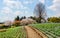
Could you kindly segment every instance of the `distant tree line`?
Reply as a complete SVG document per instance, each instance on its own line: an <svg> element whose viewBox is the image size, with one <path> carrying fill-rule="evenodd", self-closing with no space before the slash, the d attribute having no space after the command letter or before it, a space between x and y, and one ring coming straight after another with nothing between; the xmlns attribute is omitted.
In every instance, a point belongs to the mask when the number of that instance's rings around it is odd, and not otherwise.
<svg viewBox="0 0 60 38"><path fill-rule="evenodd" d="M25 16L21 17L17 16L14 21L14 24L12 25L17 26L26 25L31 24L35 24L37 22L34 20L35 18L31 16L32 17L27 17Z"/></svg>
<svg viewBox="0 0 60 38"><path fill-rule="evenodd" d="M41 18L37 18L32 16L28 17L34 20L38 23L42 23ZM44 19L43 21L45 22Z"/></svg>
<svg viewBox="0 0 60 38"><path fill-rule="evenodd" d="M52 23L50 22L55 23L60 23L60 17L51 17L47 18L47 19L45 23L47 22ZM32 20L36 20L37 23L40 23L40 18L36 18L36 17L31 16L28 18L34 19Z"/></svg>
<svg viewBox="0 0 60 38"><path fill-rule="evenodd" d="M15 19L15 21L20 21L18 20L26 19L26 16L21 17L21 19L18 15Z"/></svg>
<svg viewBox="0 0 60 38"><path fill-rule="evenodd" d="M49 21L47 22L59 23L60 23L60 17L51 17L47 19Z"/></svg>

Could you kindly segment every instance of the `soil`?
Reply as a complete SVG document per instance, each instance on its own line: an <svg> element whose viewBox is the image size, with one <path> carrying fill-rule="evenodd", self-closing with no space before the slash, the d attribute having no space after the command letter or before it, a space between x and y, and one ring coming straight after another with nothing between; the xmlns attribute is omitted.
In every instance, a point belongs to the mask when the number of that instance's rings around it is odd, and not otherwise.
<svg viewBox="0 0 60 38"><path fill-rule="evenodd" d="M25 27L27 34L27 38L46 38L48 37L41 32L35 29L28 26L25 26ZM38 32L39 32L39 33L38 34Z"/></svg>

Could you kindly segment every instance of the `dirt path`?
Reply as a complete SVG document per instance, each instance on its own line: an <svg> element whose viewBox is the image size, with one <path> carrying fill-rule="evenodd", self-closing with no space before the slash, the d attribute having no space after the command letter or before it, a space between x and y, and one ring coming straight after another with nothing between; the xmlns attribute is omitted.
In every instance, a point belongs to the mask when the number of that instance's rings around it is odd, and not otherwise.
<svg viewBox="0 0 60 38"><path fill-rule="evenodd" d="M27 38L47 38L45 35L40 32L41 34L40 36L39 33L36 32L38 31L36 31L32 28L28 26L25 26L25 27L27 34Z"/></svg>

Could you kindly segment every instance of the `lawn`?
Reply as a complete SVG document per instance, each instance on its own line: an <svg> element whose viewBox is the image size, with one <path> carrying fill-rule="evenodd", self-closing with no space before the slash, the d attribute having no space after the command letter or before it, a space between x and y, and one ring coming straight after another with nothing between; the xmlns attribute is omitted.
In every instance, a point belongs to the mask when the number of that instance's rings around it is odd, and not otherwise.
<svg viewBox="0 0 60 38"><path fill-rule="evenodd" d="M60 23L44 23L40 24L33 24L31 25L44 33L50 38L60 38Z"/></svg>
<svg viewBox="0 0 60 38"><path fill-rule="evenodd" d="M0 32L0 38L26 38L26 36L24 28L21 26L13 28L9 28L4 32Z"/></svg>

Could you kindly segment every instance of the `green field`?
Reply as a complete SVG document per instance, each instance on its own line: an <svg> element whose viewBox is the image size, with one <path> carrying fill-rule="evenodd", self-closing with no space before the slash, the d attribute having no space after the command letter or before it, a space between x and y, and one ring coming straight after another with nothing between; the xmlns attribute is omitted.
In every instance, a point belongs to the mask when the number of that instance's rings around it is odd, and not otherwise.
<svg viewBox="0 0 60 38"><path fill-rule="evenodd" d="M33 24L31 25L44 33L50 38L60 38L60 23L44 23L40 24Z"/></svg>
<svg viewBox="0 0 60 38"><path fill-rule="evenodd" d="M26 38L26 35L23 27L21 26L13 28L8 28L6 32L0 32L0 38Z"/></svg>
<svg viewBox="0 0 60 38"><path fill-rule="evenodd" d="M37 29L42 32L50 38L60 38L60 23L42 23L40 24L33 24L29 25ZM24 27L25 26L18 26L20 27L9 28L5 31L4 29L4 31L0 31L0 38L26 38L26 33Z"/></svg>

